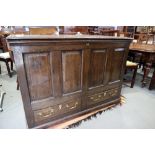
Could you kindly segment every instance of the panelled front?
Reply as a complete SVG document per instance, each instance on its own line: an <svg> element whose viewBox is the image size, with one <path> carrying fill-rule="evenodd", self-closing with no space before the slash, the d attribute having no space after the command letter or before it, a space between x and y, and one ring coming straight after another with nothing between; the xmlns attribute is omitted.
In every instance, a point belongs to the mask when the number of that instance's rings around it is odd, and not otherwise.
<svg viewBox="0 0 155 155"><path fill-rule="evenodd" d="M21 85L21 90L28 124L30 128L38 126L50 122L54 122L79 113L103 104L108 103L120 97L122 73L127 51L128 42L124 41L110 40L91 40L87 39L81 40L70 40L58 40L54 41L50 40L37 41L30 44L30 40L24 44L13 49L15 56L15 62L20 65L17 66L18 78ZM26 89L28 95L24 97L25 86L29 89ZM18 52L21 52L20 58L20 63L18 63ZM29 116L28 111L32 113L31 118ZM24 83L22 87L23 78L24 74ZM34 119L32 124L30 120ZM26 98L29 98L26 103ZM22 68L19 66L23 64Z"/></svg>
<svg viewBox="0 0 155 155"><path fill-rule="evenodd" d="M123 65L125 61L125 53L126 45L122 43L107 43L103 41L102 43L98 43L94 44L94 42L90 47L90 56L89 65L88 92L86 97L87 103L87 108L93 107L98 105L102 102L106 102L108 100L112 98L118 98L118 95L119 97L121 91L120 86L121 88L121 82Z"/></svg>
<svg viewBox="0 0 155 155"><path fill-rule="evenodd" d="M54 120L58 117L63 117L69 115L67 114L75 113L81 110L81 104L82 82L82 78L83 68L82 64L83 58L83 47L76 45L71 47L63 45L60 49L55 50L52 45L45 49L48 51L44 51L38 52L39 48L43 48L41 45L38 49L37 46L31 53L31 49L25 53L23 53L23 58L25 69L30 98L32 106L32 109L34 113L34 121L36 125L47 122L50 120Z"/></svg>

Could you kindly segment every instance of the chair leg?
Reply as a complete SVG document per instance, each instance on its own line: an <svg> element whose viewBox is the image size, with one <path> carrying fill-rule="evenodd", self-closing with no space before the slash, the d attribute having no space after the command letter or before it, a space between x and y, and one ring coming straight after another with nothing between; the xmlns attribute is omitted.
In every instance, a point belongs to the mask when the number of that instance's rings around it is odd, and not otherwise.
<svg viewBox="0 0 155 155"><path fill-rule="evenodd" d="M8 61L5 61L8 73L10 77L12 77L12 73L11 75L9 64Z"/></svg>
<svg viewBox="0 0 155 155"><path fill-rule="evenodd" d="M153 90L151 89L155 88L155 68L154 70L153 75L151 79L150 85L149 86L149 90Z"/></svg>
<svg viewBox="0 0 155 155"><path fill-rule="evenodd" d="M0 66L0 75L1 73L1 64Z"/></svg>
<svg viewBox="0 0 155 155"><path fill-rule="evenodd" d="M19 90L19 86L18 77L17 80L17 90Z"/></svg>
<svg viewBox="0 0 155 155"><path fill-rule="evenodd" d="M11 70L13 70L13 61L11 61Z"/></svg>
<svg viewBox="0 0 155 155"><path fill-rule="evenodd" d="M131 88L133 88L135 81L137 70L137 66L134 70L134 71L131 83Z"/></svg>
<svg viewBox="0 0 155 155"><path fill-rule="evenodd" d="M124 74L127 74L127 70L126 68Z"/></svg>

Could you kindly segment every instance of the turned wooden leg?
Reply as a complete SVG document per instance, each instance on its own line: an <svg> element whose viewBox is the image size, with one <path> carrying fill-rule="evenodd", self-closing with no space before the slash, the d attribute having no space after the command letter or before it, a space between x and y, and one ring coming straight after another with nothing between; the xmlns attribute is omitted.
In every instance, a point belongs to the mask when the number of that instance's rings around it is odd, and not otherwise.
<svg viewBox="0 0 155 155"><path fill-rule="evenodd" d="M125 69L125 73L123 74L127 74L127 69Z"/></svg>
<svg viewBox="0 0 155 155"><path fill-rule="evenodd" d="M11 61L11 70L13 70L13 61Z"/></svg>
<svg viewBox="0 0 155 155"><path fill-rule="evenodd" d="M9 65L8 61L4 62L6 63L7 70L10 77L12 77Z"/></svg>
<svg viewBox="0 0 155 155"><path fill-rule="evenodd" d="M151 79L150 85L149 86L149 90L155 89L155 68L153 74L153 75Z"/></svg>
<svg viewBox="0 0 155 155"><path fill-rule="evenodd" d="M137 66L134 70L134 71L131 83L131 87L132 89L134 85L137 72Z"/></svg>
<svg viewBox="0 0 155 155"><path fill-rule="evenodd" d="M19 90L19 86L18 77L17 80L17 90Z"/></svg>
<svg viewBox="0 0 155 155"><path fill-rule="evenodd" d="M151 69L152 63L146 63L145 67L144 68L144 73L142 81L142 86L143 88L146 84L146 80Z"/></svg>

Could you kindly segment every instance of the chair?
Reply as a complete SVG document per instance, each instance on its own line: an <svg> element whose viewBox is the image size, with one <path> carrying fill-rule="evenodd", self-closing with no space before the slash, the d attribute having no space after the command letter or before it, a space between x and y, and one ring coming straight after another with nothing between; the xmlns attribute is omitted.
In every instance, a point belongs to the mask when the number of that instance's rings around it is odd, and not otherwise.
<svg viewBox="0 0 155 155"><path fill-rule="evenodd" d="M134 86L136 76L138 65L139 64L129 61L127 61L126 64L126 72L128 69L133 70L134 70L132 77L132 79L130 80L123 80L126 82L131 82L131 83L130 87L133 88Z"/></svg>
<svg viewBox="0 0 155 155"><path fill-rule="evenodd" d="M138 68L141 68L142 65L144 70L145 62L145 56L141 53L136 53L129 51L128 58L128 60L138 63ZM135 34L134 37L136 40L132 41L135 42L139 44L148 44L152 43L151 44L153 43L152 36L153 35L142 33L140 34Z"/></svg>
<svg viewBox="0 0 155 155"><path fill-rule="evenodd" d="M0 61L6 62L5 63L7 68L8 74L11 78L12 76L10 69L9 63L10 61L11 66L11 70L13 70L13 63L10 57L9 52L4 52L6 53L0 53ZM0 66L0 75L1 73L1 64Z"/></svg>
<svg viewBox="0 0 155 155"><path fill-rule="evenodd" d="M10 56L10 52L9 54L10 50L7 50L9 49L5 47L7 46L6 39L2 37L0 37L1 41L3 45L3 51L6 51L1 53L0 54L0 61L5 62L7 68L8 74L11 78L12 77L11 70L13 70L13 62ZM9 61L11 65L11 69L10 71ZM0 75L1 73L1 64L0 66Z"/></svg>

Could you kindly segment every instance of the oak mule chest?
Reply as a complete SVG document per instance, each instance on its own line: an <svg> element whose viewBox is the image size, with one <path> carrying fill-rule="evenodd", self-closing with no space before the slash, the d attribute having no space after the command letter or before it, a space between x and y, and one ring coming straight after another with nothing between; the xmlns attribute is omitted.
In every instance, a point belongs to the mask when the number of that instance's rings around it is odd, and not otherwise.
<svg viewBox="0 0 155 155"><path fill-rule="evenodd" d="M28 128L45 128L91 111L105 107L111 104L118 104L120 101L120 97L122 82L128 50L131 39L118 37L112 37L89 35L50 35L52 36L44 35L40 36L36 35L28 35L22 36L9 36L7 39L10 47L13 52L13 55L16 66L18 79L22 96L26 118L27 120Z"/></svg>

